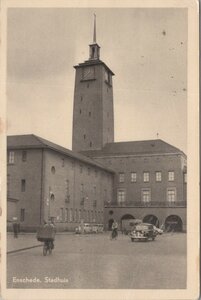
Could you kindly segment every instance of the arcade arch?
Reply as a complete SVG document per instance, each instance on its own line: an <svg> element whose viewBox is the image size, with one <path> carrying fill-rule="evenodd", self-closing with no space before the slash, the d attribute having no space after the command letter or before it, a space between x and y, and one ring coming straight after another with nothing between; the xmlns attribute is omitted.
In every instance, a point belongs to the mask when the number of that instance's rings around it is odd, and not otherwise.
<svg viewBox="0 0 201 300"><path fill-rule="evenodd" d="M152 224L157 227L159 227L159 219L154 215L147 215L143 218L143 222L146 223Z"/></svg>
<svg viewBox="0 0 201 300"><path fill-rule="evenodd" d="M183 229L183 223L181 218L177 215L171 215L167 217L165 221L165 229L166 231L170 231L181 232Z"/></svg>

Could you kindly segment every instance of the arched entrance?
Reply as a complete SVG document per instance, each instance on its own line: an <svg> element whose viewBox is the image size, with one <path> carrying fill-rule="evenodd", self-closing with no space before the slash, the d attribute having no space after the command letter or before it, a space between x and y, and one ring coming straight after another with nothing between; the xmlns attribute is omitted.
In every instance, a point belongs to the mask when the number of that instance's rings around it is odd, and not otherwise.
<svg viewBox="0 0 201 300"><path fill-rule="evenodd" d="M165 229L166 231L170 231L181 232L183 227L183 223L181 218L179 216L175 215L171 215L167 217L165 221Z"/></svg>
<svg viewBox="0 0 201 300"><path fill-rule="evenodd" d="M126 233L130 231L130 230L134 225L135 224L131 221L135 219L136 218L132 215L130 214L126 214L122 216L121 221L121 228L120 228L122 232Z"/></svg>
<svg viewBox="0 0 201 300"><path fill-rule="evenodd" d="M144 223L147 223L155 225L157 227L159 227L159 222L158 218L154 215L148 215L144 217L143 220Z"/></svg>
<svg viewBox="0 0 201 300"><path fill-rule="evenodd" d="M114 219L109 219L108 224L108 230L111 230L112 229L112 225L114 221Z"/></svg>

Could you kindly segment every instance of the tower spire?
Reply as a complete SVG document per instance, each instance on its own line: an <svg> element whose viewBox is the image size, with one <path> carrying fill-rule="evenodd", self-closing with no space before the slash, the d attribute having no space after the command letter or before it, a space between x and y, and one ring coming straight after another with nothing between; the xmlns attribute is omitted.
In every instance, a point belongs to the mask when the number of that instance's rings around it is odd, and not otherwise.
<svg viewBox="0 0 201 300"><path fill-rule="evenodd" d="M100 46L97 44L96 39L96 15L94 12L94 21L93 36L93 43L89 45L89 59L92 60L99 60L100 52Z"/></svg>
<svg viewBox="0 0 201 300"><path fill-rule="evenodd" d="M94 25L93 38L93 43L96 44L96 15L94 12Z"/></svg>

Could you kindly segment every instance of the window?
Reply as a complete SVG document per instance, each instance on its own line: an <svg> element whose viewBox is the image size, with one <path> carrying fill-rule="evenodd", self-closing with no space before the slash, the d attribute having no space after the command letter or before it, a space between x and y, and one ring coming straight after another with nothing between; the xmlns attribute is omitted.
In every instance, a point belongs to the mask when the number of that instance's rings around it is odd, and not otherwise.
<svg viewBox="0 0 201 300"><path fill-rule="evenodd" d="M25 220L25 209L24 208L20 210L20 222L24 222Z"/></svg>
<svg viewBox="0 0 201 300"><path fill-rule="evenodd" d="M62 160L62 167L66 166L65 165L65 159L64 158L60 159Z"/></svg>
<svg viewBox="0 0 201 300"><path fill-rule="evenodd" d="M53 165L51 168L51 173L54 174L55 174L55 167Z"/></svg>
<svg viewBox="0 0 201 300"><path fill-rule="evenodd" d="M65 220L67 223L68 219L68 208L66 208L65 211Z"/></svg>
<svg viewBox="0 0 201 300"><path fill-rule="evenodd" d="M63 222L65 220L64 217L65 219L64 214L64 208L60 208L60 220Z"/></svg>
<svg viewBox="0 0 201 300"><path fill-rule="evenodd" d="M51 191L50 196L50 200L53 201L55 200L55 197L53 193Z"/></svg>
<svg viewBox="0 0 201 300"><path fill-rule="evenodd" d="M125 202L125 190L121 190L123 189L119 190L118 191L118 200L117 198L118 204L121 204Z"/></svg>
<svg viewBox="0 0 201 300"><path fill-rule="evenodd" d="M79 210L78 213L78 222L82 221L81 220L81 210Z"/></svg>
<svg viewBox="0 0 201 300"><path fill-rule="evenodd" d="M81 184L81 193L85 192L84 191L84 186L85 185Z"/></svg>
<svg viewBox="0 0 201 300"><path fill-rule="evenodd" d="M149 182L149 172L144 172L143 174L143 178L144 182Z"/></svg>
<svg viewBox="0 0 201 300"><path fill-rule="evenodd" d="M80 110L80 115L82 112L80 108Z"/></svg>
<svg viewBox="0 0 201 300"><path fill-rule="evenodd" d="M119 173L119 182L122 183L123 183L125 178L125 174L123 173Z"/></svg>
<svg viewBox="0 0 201 300"><path fill-rule="evenodd" d="M74 210L70 209L70 213L69 220L71 223L73 220L73 211Z"/></svg>
<svg viewBox="0 0 201 300"><path fill-rule="evenodd" d="M89 112L89 117L91 117L91 112Z"/></svg>
<svg viewBox="0 0 201 300"><path fill-rule="evenodd" d="M94 196L96 196L96 187L95 185L93 189L94 191Z"/></svg>
<svg viewBox="0 0 201 300"><path fill-rule="evenodd" d="M157 171L156 174L156 180L157 182L161 182L162 180L162 173Z"/></svg>
<svg viewBox="0 0 201 300"><path fill-rule="evenodd" d="M22 160L24 163L27 159L27 151L22 151Z"/></svg>
<svg viewBox="0 0 201 300"><path fill-rule="evenodd" d="M142 201L145 203L147 203L151 201L151 193L150 189L143 189L142 192Z"/></svg>
<svg viewBox="0 0 201 300"><path fill-rule="evenodd" d="M92 142L90 142L90 147L92 147Z"/></svg>
<svg viewBox="0 0 201 300"><path fill-rule="evenodd" d="M88 175L90 175L90 168L88 166L87 172L88 170Z"/></svg>
<svg viewBox="0 0 201 300"><path fill-rule="evenodd" d="M168 181L174 181L174 171L169 171L168 174Z"/></svg>
<svg viewBox="0 0 201 300"><path fill-rule="evenodd" d="M75 209L74 214L74 221L77 222L77 209Z"/></svg>
<svg viewBox="0 0 201 300"><path fill-rule="evenodd" d="M23 179L21 181L21 192L25 192L26 186L26 181L27 180Z"/></svg>
<svg viewBox="0 0 201 300"><path fill-rule="evenodd" d="M86 139L86 134L85 135L84 133L83 138Z"/></svg>
<svg viewBox="0 0 201 300"><path fill-rule="evenodd" d="M131 172L131 182L136 182L137 180L137 173L133 172Z"/></svg>
<svg viewBox="0 0 201 300"><path fill-rule="evenodd" d="M184 183L187 183L187 173L184 173Z"/></svg>
<svg viewBox="0 0 201 300"><path fill-rule="evenodd" d="M176 201L176 189L174 188L170 189L168 189L167 192L167 201L172 203Z"/></svg>
<svg viewBox="0 0 201 300"><path fill-rule="evenodd" d="M14 164L14 155L15 155L14 151L9 151L8 158L8 163L10 164Z"/></svg>

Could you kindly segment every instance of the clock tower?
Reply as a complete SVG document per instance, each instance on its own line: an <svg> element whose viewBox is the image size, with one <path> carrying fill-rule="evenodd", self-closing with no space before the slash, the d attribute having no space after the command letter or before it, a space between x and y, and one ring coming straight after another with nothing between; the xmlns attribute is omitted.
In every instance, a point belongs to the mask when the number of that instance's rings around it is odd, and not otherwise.
<svg viewBox="0 0 201 300"><path fill-rule="evenodd" d="M88 150L100 150L107 143L114 142L114 124L113 101L113 94L112 77L114 74L103 61L100 60L100 47L96 41L96 19L94 14L94 24L93 43L89 45L89 59L84 62L74 66L76 73L75 79L74 98L73 123L72 150L78 152Z"/></svg>

